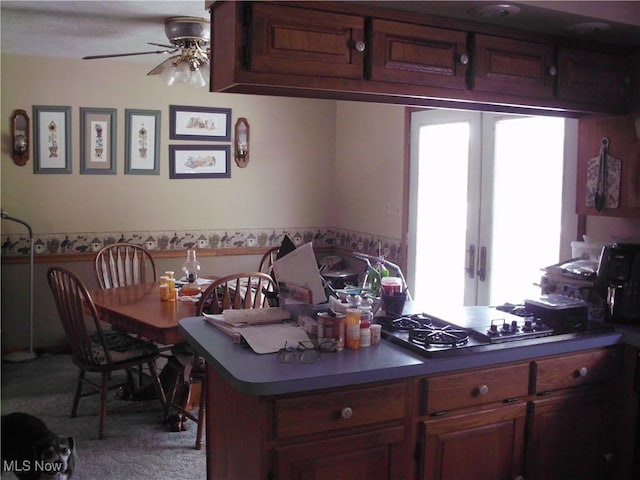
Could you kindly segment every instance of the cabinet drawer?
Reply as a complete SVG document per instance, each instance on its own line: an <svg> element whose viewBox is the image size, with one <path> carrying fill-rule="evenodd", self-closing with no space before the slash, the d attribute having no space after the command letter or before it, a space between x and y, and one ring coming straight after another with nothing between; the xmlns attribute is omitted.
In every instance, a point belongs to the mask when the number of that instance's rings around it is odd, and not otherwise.
<svg viewBox="0 0 640 480"><path fill-rule="evenodd" d="M379 423L404 418L406 414L406 401L407 393L406 382L394 384L305 396L275 400L275 436L281 438L342 429Z"/></svg>
<svg viewBox="0 0 640 480"><path fill-rule="evenodd" d="M538 393L577 386L611 379L619 374L622 364L620 350L613 348L579 353L572 355L544 359L533 362L535 373L535 392Z"/></svg>
<svg viewBox="0 0 640 480"><path fill-rule="evenodd" d="M460 408L524 397L528 394L529 378L529 364L519 364L500 367L495 367L462 373L449 374L425 380L426 394L426 405L421 406L421 414L431 414L445 412Z"/></svg>

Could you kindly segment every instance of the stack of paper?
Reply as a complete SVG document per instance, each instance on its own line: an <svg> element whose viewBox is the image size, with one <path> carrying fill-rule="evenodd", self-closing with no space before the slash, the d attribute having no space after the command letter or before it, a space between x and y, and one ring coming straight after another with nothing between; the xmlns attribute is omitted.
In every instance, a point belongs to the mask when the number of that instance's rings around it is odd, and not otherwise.
<svg viewBox="0 0 640 480"><path fill-rule="evenodd" d="M278 282L293 286L301 287L310 291L313 304L326 303L327 299L323 284L311 242L303 245L274 262L273 266L274 272Z"/></svg>

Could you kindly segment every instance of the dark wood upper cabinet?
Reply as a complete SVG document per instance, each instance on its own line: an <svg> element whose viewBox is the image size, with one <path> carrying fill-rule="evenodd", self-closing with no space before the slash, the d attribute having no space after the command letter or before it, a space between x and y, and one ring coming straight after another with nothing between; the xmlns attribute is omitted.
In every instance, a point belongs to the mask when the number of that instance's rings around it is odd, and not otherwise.
<svg viewBox="0 0 640 480"><path fill-rule="evenodd" d="M371 70L370 79L378 81L427 86L434 86L458 89L466 89L466 75L470 57L467 48L467 32L450 30L392 21L373 19L371 25L373 42L371 48Z"/></svg>
<svg viewBox="0 0 640 480"><path fill-rule="evenodd" d="M507 92L512 95L532 97L543 99L554 99L554 79L557 71L554 61L554 45L544 44L486 35L475 35L473 89L480 92L495 93L502 93Z"/></svg>
<svg viewBox="0 0 640 480"><path fill-rule="evenodd" d="M614 52L604 53L572 48L562 48L558 48L558 98L565 100L598 105L609 108L618 109L622 106L631 104L631 82L629 66L629 61L623 54Z"/></svg>
<svg viewBox="0 0 640 480"><path fill-rule="evenodd" d="M365 45L364 28L364 17L303 9L258 2L252 5L251 15L249 55L249 68L256 72L302 75L319 75L331 77L359 79L363 78Z"/></svg>
<svg viewBox="0 0 640 480"><path fill-rule="evenodd" d="M397 103L408 105L465 108L522 113L557 111L569 114L598 113L627 114L631 105L628 69L631 61L626 52L620 51L610 55L578 49L560 48L560 39L501 29L498 34L484 26L462 21L447 21L444 25L435 17L403 14L399 12L336 2L216 2L212 6L212 50L211 91L281 95Z"/></svg>

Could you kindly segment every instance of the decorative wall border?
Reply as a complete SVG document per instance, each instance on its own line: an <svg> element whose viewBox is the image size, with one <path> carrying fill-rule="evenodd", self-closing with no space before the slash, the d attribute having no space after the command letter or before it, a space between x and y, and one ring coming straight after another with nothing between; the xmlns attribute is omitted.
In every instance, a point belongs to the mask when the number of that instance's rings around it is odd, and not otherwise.
<svg viewBox="0 0 640 480"><path fill-rule="evenodd" d="M132 232L104 232L40 234L34 234L34 255L67 255L94 254L105 245L124 241L142 245L152 251L179 251L191 248L202 249L237 249L249 247L271 247L280 245L285 235L289 236L296 245L312 242L317 247L336 247L348 250L354 250L373 255L383 254L389 261L397 261L401 258L400 240L388 238L343 229L302 227L298 228L200 230L179 231L175 230ZM2 257L29 257L29 237L23 234L0 234Z"/></svg>

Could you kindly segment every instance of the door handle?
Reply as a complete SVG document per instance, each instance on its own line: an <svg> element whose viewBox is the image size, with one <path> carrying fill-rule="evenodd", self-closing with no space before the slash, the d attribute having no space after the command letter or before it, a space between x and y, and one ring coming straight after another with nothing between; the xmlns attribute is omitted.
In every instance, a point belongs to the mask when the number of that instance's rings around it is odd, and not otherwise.
<svg viewBox="0 0 640 480"><path fill-rule="evenodd" d="M467 250L467 255L465 271L469 278L473 279L475 274L475 245L470 244Z"/></svg>
<svg viewBox="0 0 640 480"><path fill-rule="evenodd" d="M480 281L485 281L486 277L486 247L481 247L480 249L477 274Z"/></svg>

